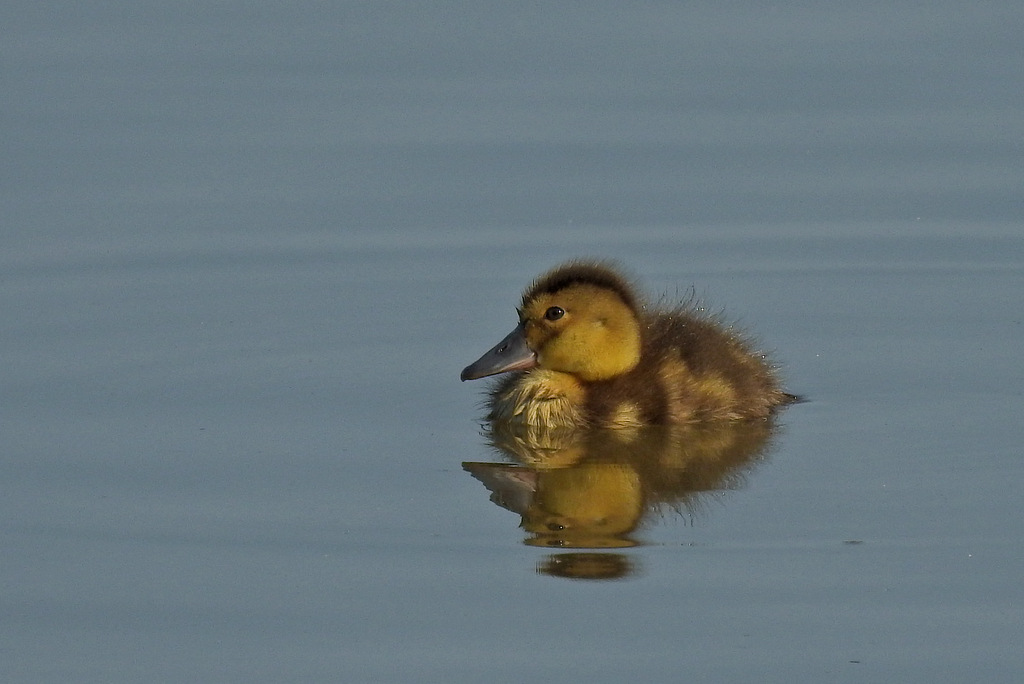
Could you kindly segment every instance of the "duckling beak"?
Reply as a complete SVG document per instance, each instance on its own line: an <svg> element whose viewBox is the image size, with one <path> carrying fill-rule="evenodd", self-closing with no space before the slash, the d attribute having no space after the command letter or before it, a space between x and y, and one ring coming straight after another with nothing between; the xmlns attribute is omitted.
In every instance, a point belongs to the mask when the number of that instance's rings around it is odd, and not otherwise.
<svg viewBox="0 0 1024 684"><path fill-rule="evenodd" d="M463 370L460 377L462 381L475 379L510 371L531 369L537 365L537 358L535 352L527 344L524 325L520 324L509 334L496 345L477 360Z"/></svg>

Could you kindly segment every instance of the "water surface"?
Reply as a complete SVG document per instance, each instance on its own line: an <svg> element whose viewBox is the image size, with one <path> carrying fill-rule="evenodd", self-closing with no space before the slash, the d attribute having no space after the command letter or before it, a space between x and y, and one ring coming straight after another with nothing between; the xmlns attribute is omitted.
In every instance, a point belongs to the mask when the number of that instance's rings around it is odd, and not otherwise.
<svg viewBox="0 0 1024 684"><path fill-rule="evenodd" d="M1019 504L1024 276L1021 43L1024 11L1011 1L974 5L853 2L836 9L802 5L545 9L502 5L221 4L199 8L113 2L94 6L10 4L5 13L4 248L0 254L0 311L3 317L2 600L0 672L6 681L523 681L531 679L761 681L1020 681L1024 592L1021 588ZM459 370L513 326L520 289L534 276L566 258L585 255L620 259L653 296L695 297L751 333L781 366L788 389L808 399L781 412L771 442L720 488L648 508L626 545L595 550L532 545L521 515L500 506L464 463L507 463L482 434L479 385L458 383ZM587 567L612 568L617 580L579 579L580 552Z"/></svg>

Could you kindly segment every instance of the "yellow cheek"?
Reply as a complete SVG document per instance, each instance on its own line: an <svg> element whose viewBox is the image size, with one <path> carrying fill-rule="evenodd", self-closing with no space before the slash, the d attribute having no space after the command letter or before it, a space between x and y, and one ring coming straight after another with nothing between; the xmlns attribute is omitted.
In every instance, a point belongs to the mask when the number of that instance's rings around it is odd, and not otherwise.
<svg viewBox="0 0 1024 684"><path fill-rule="evenodd" d="M606 379L628 371L638 363L640 355L640 336L631 332L614 334L601 324L586 328L574 328L548 341L538 352L538 363L540 367L574 374L584 380L591 381Z"/></svg>
<svg viewBox="0 0 1024 684"><path fill-rule="evenodd" d="M580 366L585 364L586 358L586 349L579 341L566 334L551 340L539 350L538 361L540 366L548 369L572 372L578 370Z"/></svg>

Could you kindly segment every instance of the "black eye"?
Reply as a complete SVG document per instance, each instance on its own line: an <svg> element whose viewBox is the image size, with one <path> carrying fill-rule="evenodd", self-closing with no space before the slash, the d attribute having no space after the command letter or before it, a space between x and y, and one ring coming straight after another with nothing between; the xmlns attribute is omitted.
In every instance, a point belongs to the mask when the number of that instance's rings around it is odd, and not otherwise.
<svg viewBox="0 0 1024 684"><path fill-rule="evenodd" d="M562 318L565 312L561 307L556 306L552 306L545 311L544 317L550 321L554 321Z"/></svg>

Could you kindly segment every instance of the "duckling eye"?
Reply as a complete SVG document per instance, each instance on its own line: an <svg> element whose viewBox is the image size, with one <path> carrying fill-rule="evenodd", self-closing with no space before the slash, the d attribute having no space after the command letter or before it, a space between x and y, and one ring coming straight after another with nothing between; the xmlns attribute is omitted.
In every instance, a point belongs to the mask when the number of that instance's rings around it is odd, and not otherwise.
<svg viewBox="0 0 1024 684"><path fill-rule="evenodd" d="M546 320L553 321L558 320L564 316L565 312L561 307L556 306L552 306L546 310L544 316Z"/></svg>

